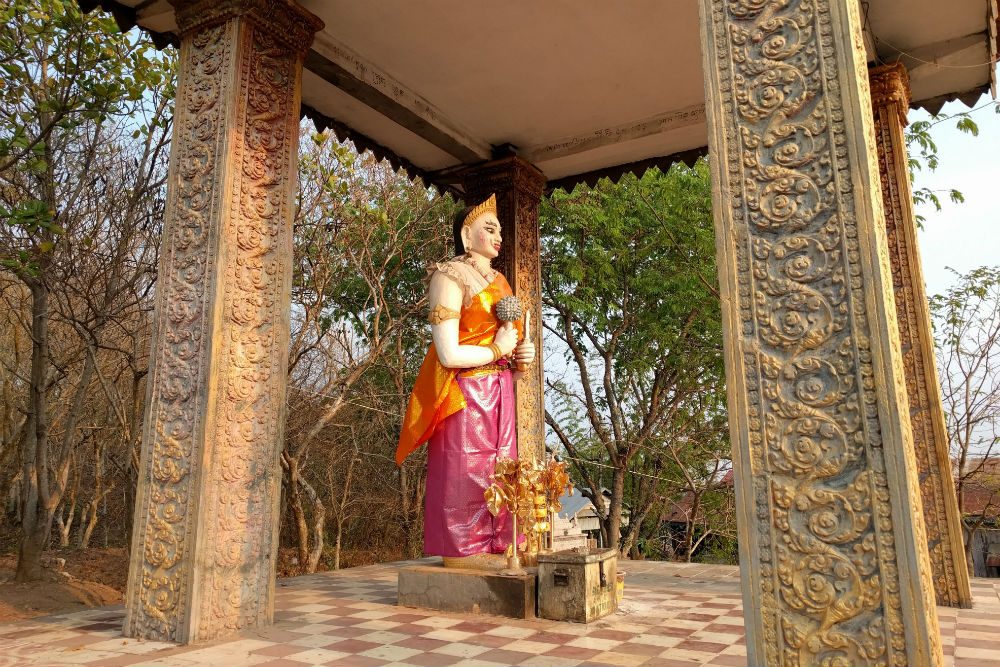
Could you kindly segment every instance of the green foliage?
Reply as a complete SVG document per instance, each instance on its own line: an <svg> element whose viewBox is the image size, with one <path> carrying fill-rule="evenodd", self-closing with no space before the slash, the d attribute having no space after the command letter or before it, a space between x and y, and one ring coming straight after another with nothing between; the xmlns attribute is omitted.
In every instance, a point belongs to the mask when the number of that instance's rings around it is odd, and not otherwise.
<svg viewBox="0 0 1000 667"><path fill-rule="evenodd" d="M733 537L727 536L711 540L699 554L698 562L714 564L733 565L739 565L738 546L737 540Z"/></svg>
<svg viewBox="0 0 1000 667"><path fill-rule="evenodd" d="M413 312L422 308L426 295L426 268L431 261L443 259L448 253L446 241L450 228L449 220L456 205L450 198L441 198L369 156L359 156L351 147L331 139L329 135L312 132L300 145L300 215L296 223L296 253L299 258L295 278L296 298L308 302L322 297L319 329L323 332L335 327L361 339L379 338L390 324L406 333L403 341L417 364L422 357L426 333L423 317L412 317Z"/></svg>
<svg viewBox="0 0 1000 667"><path fill-rule="evenodd" d="M111 119L122 120L141 108L148 87L157 87L160 93L172 96L173 66L171 58L157 53L144 37L119 32L112 18L104 13L82 14L75 0L9 0L0 7L0 70L0 177L3 188L0 203L0 227L5 235L18 241L15 246L0 253L0 264L25 276L37 275L62 232L59 222L60 208L67 203L60 200L60 161L87 159L69 148L85 137L93 137ZM144 124L133 136L148 135L150 128Z"/></svg>
<svg viewBox="0 0 1000 667"><path fill-rule="evenodd" d="M283 461L298 468L295 482L286 474L287 491L293 496L309 479L322 497L334 530L327 538L368 559L395 559L419 556L424 466L419 452L398 469L394 460L395 445L415 374L427 350L429 334L426 322L426 268L432 261L446 259L455 202L433 193L369 155L359 155L347 144L338 143L332 136L301 127L299 197L295 221L289 413ZM317 534L298 534L298 542L319 546Z"/></svg>
<svg viewBox="0 0 1000 667"><path fill-rule="evenodd" d="M576 476L584 488L613 487L618 471L625 471L623 504L635 519L648 519L641 537L655 536L657 508L683 495L686 490L712 486L719 461L729 458L720 309L716 284L715 245L708 167L703 160L691 168L676 164L667 174L652 169L641 178L626 176L616 185L604 180L592 189L580 188L571 193L556 192L542 205L543 283L548 328L559 339L546 347L562 348L568 370L561 379L546 366L551 382L549 419L576 466Z"/></svg>
<svg viewBox="0 0 1000 667"><path fill-rule="evenodd" d="M614 373L626 377L647 377L655 370L667 370L677 374L689 370L722 374L721 323L716 291L715 248L707 167L701 162L693 169L678 165L665 174L651 169L641 180L628 175L617 185L604 181L591 191L581 188L569 194L557 192L544 204L541 212L547 297L555 304L573 312L581 334L585 328L595 332L594 340L581 335L585 347L615 343Z"/></svg>
<svg viewBox="0 0 1000 667"><path fill-rule="evenodd" d="M945 194L955 204L964 202L964 195L959 189L951 188L941 191L915 185L920 171L935 171L939 165L938 147L933 135L932 128L942 123L954 121L957 130L975 137L979 137L979 127L971 114L978 111L992 107L996 113L1000 115L1000 103L993 100L974 109L952 115L942 114L934 116L929 120L920 120L912 122L905 131L905 138L908 150L908 164L911 182L915 184L912 194L915 205L932 205L936 211L942 210L941 193ZM916 212L915 216L918 226L922 226L927 218Z"/></svg>
<svg viewBox="0 0 1000 667"><path fill-rule="evenodd" d="M930 299L931 310L934 316L935 338L939 346L960 347L963 343L963 334L980 319L995 316L994 308L1000 301L993 294L1000 293L1000 266L984 266L972 270L963 275L953 271L957 281L943 294L934 295Z"/></svg>
<svg viewBox="0 0 1000 667"><path fill-rule="evenodd" d="M931 301L937 347L937 362L951 458L955 463L956 489L960 506L965 514L964 525L969 538L965 543L970 549L977 532L1000 516L1000 481L995 464L1000 448L1000 266L984 266L956 276L956 282L943 294L934 296Z"/></svg>

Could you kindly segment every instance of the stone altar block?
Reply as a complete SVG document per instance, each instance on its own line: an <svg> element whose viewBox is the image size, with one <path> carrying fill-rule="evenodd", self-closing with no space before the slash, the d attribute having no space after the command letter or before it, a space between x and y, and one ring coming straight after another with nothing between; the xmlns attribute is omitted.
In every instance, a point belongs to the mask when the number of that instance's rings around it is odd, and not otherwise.
<svg viewBox="0 0 1000 667"><path fill-rule="evenodd" d="M495 615L525 619L535 618L536 590L536 573L530 568L524 575L510 576L493 572L448 568L439 564L406 567L400 570L398 580L398 605L451 612Z"/></svg>
<svg viewBox="0 0 1000 667"><path fill-rule="evenodd" d="M538 611L540 617L551 620L589 623L614 612L617 607L617 550L612 549L598 550L573 550L540 554L538 558Z"/></svg>

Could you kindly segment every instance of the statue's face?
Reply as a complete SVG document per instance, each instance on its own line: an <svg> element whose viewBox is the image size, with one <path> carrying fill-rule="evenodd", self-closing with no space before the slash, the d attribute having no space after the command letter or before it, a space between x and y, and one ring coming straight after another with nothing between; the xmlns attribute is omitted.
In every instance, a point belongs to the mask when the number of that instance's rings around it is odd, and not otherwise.
<svg viewBox="0 0 1000 667"><path fill-rule="evenodd" d="M491 212L483 212L472 223L463 227L462 236L466 251L475 253L491 259L497 257L500 251L502 241L501 237L500 224L495 214Z"/></svg>

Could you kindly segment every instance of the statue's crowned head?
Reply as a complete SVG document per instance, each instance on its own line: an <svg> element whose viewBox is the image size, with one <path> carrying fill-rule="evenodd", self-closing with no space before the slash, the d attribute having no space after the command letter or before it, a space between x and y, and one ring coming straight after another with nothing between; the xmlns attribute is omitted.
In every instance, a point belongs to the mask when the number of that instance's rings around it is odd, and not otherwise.
<svg viewBox="0 0 1000 667"><path fill-rule="evenodd" d="M501 242L500 224L497 215L496 194L491 194L487 199L477 204L465 208L456 215L453 228L456 250L456 254L477 254L493 260L499 253Z"/></svg>

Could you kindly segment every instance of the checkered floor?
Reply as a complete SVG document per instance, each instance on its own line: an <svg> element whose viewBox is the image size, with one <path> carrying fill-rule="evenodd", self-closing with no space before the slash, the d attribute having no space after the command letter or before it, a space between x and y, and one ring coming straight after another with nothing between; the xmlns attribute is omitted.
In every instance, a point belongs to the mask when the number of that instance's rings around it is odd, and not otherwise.
<svg viewBox="0 0 1000 667"><path fill-rule="evenodd" d="M0 626L0 667L83 665L93 666L233 666L300 667L320 664L335 667L463 665L485 667L520 665L535 667L619 666L678 667L697 665L746 665L738 568L647 562L626 562L626 599L618 613L590 625L439 613L395 607L396 563L279 581L275 625L231 640L190 647L125 639L119 634L124 611L118 606ZM1000 580L973 580L974 610L938 609L947 665L958 667L1000 666Z"/></svg>

